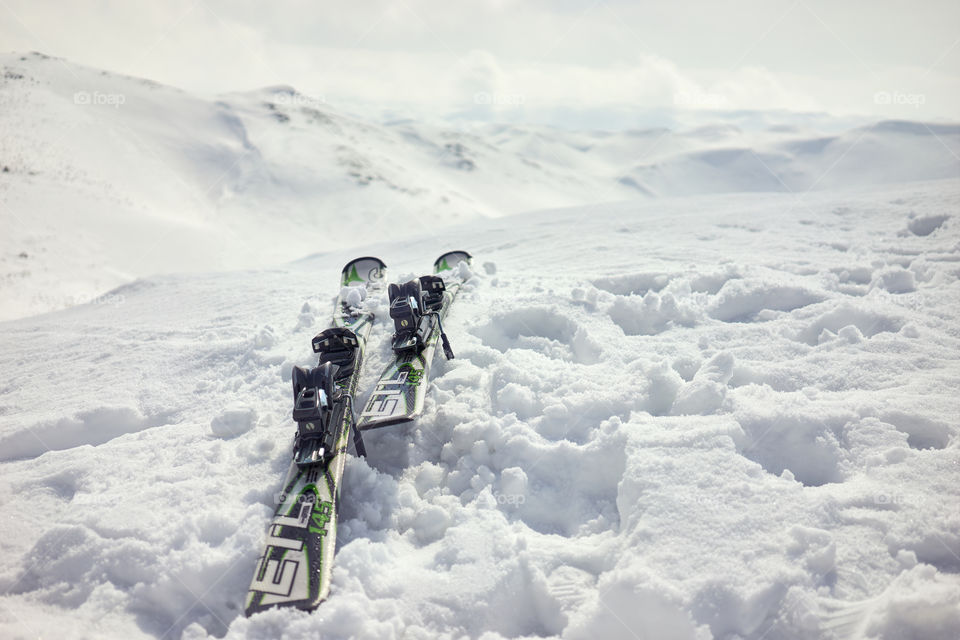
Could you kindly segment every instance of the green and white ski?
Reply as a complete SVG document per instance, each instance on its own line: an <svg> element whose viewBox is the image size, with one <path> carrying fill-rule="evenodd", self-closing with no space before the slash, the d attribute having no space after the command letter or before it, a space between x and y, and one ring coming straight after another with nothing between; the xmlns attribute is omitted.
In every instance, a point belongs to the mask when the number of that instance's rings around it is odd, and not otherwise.
<svg viewBox="0 0 960 640"><path fill-rule="evenodd" d="M454 251L443 254L434 263L433 276L426 276L402 285L390 285L391 315L395 322L396 330L393 340L394 360L386 367L358 418L358 429L363 430L383 427L413 420L422 414L428 385L430 368L438 343L442 342L448 358L453 356L441 326L469 270L461 268L461 262L468 266L472 258L466 251Z"/></svg>
<svg viewBox="0 0 960 640"><path fill-rule="evenodd" d="M339 507L339 490L351 434L354 430L353 402L362 367L365 344L375 316L363 308L362 300L383 290L387 266L377 258L365 257L351 261L344 267L333 317L333 328L323 331L313 339L313 349L319 356L319 365L313 369L293 368L294 414L298 427L293 459L277 501L277 507L268 530L265 548L258 560L245 605L247 616L275 606L290 606L311 611L327 597L331 583ZM362 439L355 439L358 453L363 456Z"/></svg>

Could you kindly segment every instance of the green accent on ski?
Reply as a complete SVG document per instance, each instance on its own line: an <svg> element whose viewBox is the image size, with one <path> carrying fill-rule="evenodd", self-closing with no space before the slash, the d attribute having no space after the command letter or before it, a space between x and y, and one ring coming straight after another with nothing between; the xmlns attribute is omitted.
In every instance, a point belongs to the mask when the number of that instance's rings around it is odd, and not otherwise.
<svg viewBox="0 0 960 640"><path fill-rule="evenodd" d="M310 533L315 533L325 537L327 533L327 526L333 516L333 503L329 501L318 501L315 505L311 517L311 523L308 529Z"/></svg>
<svg viewBox="0 0 960 640"><path fill-rule="evenodd" d="M344 274L343 284L348 285L352 282L366 282L361 278L359 276L357 270L356 265L352 265L350 272Z"/></svg>
<svg viewBox="0 0 960 640"><path fill-rule="evenodd" d="M406 362L398 367L398 372L406 372L407 375L406 380L406 385L417 385L421 384L423 371L414 367L411 362Z"/></svg>
<svg viewBox="0 0 960 640"><path fill-rule="evenodd" d="M449 270L451 270L451 268L447 263L446 259L444 258L441 263L437 266L436 271L438 273L442 271Z"/></svg>

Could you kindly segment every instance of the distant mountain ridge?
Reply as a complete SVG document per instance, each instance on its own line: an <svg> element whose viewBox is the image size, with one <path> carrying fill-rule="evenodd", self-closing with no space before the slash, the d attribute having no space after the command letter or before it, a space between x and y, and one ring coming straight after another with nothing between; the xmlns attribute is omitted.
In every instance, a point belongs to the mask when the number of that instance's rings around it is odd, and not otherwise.
<svg viewBox="0 0 960 640"><path fill-rule="evenodd" d="M483 125L456 130L405 120L378 125L355 118L286 85L205 98L148 80L119 75L39 54L0 54L0 216L8 232L0 242L0 320L64 307L140 276L158 272L245 268L272 264L331 249L432 232L443 225L534 210L643 198L743 191L795 191L956 177L960 171L960 126L890 120L836 135L787 121L756 132L724 123L677 131L661 128L620 131L571 132L541 126Z"/></svg>

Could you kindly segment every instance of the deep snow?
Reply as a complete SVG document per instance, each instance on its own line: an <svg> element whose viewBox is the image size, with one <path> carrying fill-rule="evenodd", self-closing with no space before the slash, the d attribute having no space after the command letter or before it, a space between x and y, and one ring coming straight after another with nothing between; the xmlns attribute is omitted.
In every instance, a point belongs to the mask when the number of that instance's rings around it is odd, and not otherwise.
<svg viewBox="0 0 960 640"><path fill-rule="evenodd" d="M819 638L955 638L960 625L960 465L958 426L960 275L959 184L948 180L809 194L712 195L575 208L466 223L411 241L384 242L362 248L388 262L393 278L424 272L443 249L466 248L475 254L474 274L445 323L458 358L437 361L425 416L414 424L367 433L368 458L347 461L332 597L313 614L276 610L245 620L241 607L291 449L289 369L311 361L310 337L328 324L339 270L355 251L332 251L268 270L145 278L115 290L98 303L0 325L0 466L0 635L7 637L310 637ZM387 359L389 328L374 327L363 389Z"/></svg>

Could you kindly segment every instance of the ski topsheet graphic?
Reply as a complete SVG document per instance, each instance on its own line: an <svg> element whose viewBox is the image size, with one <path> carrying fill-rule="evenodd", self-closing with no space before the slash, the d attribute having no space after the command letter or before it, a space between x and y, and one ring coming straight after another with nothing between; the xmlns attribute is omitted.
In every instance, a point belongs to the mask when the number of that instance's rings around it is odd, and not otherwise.
<svg viewBox="0 0 960 640"><path fill-rule="evenodd" d="M363 299L382 290L387 267L378 258L364 257L348 263L342 271L341 290L334 308L333 326L313 338L313 351L319 354L319 365L313 369L293 368L292 381L295 404L293 416L298 426L293 459L277 501L278 505L268 530L265 548L258 560L246 601L245 611L247 616L274 606L291 606L311 610L326 598L331 583L339 506L339 489L351 434L355 433L358 454L364 455L362 441L354 428L353 401L362 366L365 344L374 320L373 314L363 309Z"/></svg>
<svg viewBox="0 0 960 640"><path fill-rule="evenodd" d="M464 251L454 251L442 255L434 262L434 275L422 277L401 285L390 285L390 314L396 326L392 344L395 358L385 369L371 394L358 419L357 427L361 430L382 427L416 419L422 413L429 379L430 367L438 342L442 342L447 357L452 359L453 353L443 331L442 323L469 269L461 269L461 263L469 264L472 256Z"/></svg>

